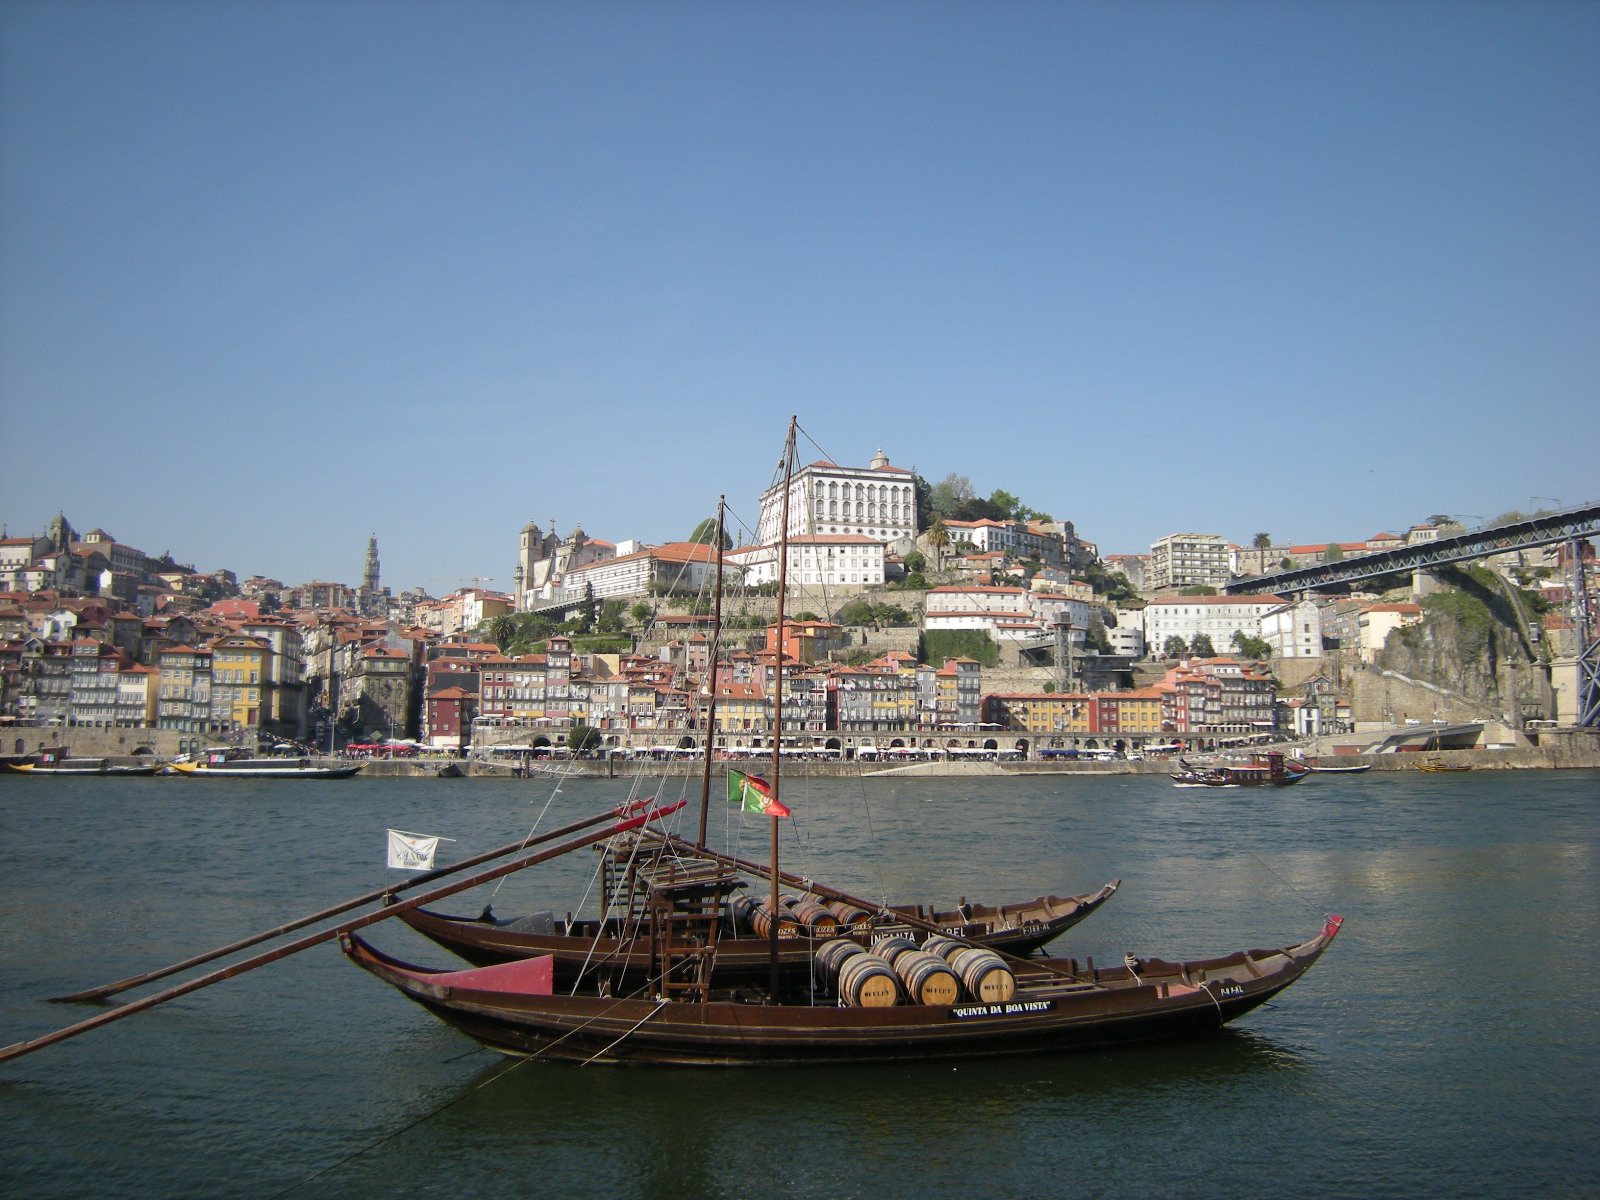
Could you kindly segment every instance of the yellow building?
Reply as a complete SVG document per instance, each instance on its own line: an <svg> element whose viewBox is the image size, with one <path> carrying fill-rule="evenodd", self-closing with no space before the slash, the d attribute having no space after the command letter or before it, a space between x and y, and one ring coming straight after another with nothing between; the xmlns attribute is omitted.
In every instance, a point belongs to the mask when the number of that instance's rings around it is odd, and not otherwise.
<svg viewBox="0 0 1600 1200"><path fill-rule="evenodd" d="M211 713L213 725L221 731L255 728L261 724L263 690L270 677L271 646L266 640L240 635L229 635L213 640L209 645L212 655Z"/></svg>
<svg viewBox="0 0 1600 1200"><path fill-rule="evenodd" d="M984 719L986 723L1002 726L1010 730L1040 734L1088 734L1092 732L1090 696L1084 694L1068 693L995 693L984 696Z"/></svg>
<svg viewBox="0 0 1600 1200"><path fill-rule="evenodd" d="M719 732L732 735L765 731L770 725L770 705L764 690L756 683L719 680L717 690L716 725Z"/></svg>

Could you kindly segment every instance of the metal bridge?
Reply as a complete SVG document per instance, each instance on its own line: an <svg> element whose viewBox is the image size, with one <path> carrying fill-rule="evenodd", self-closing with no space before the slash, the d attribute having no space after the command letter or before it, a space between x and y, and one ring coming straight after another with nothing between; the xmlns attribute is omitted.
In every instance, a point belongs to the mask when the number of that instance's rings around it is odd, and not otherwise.
<svg viewBox="0 0 1600 1200"><path fill-rule="evenodd" d="M1502 553L1570 541L1575 543L1600 534L1600 507L1592 504L1405 547L1232 582L1224 590L1229 594L1296 593L1470 561ZM1591 611L1583 557L1575 552L1569 564L1568 588L1577 642L1578 690L1576 724L1587 727L1600 726L1600 638L1597 634L1595 615Z"/></svg>
<svg viewBox="0 0 1600 1200"><path fill-rule="evenodd" d="M1226 594L1297 593L1475 560L1502 553L1600 535L1600 505L1588 505L1504 525L1490 527L1418 544L1235 581L1223 588Z"/></svg>

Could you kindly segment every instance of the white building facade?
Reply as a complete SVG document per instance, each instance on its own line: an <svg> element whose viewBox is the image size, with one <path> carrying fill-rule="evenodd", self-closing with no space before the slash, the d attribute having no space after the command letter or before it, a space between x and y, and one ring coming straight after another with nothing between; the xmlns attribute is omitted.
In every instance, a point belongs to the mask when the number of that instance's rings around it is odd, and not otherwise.
<svg viewBox="0 0 1600 1200"><path fill-rule="evenodd" d="M789 539L809 536L848 535L868 538L887 544L913 540L918 532L914 472L892 466L880 447L868 468L842 467L822 460L796 470L789 485ZM757 532L757 545L770 546L779 540L784 490L780 482L763 493Z"/></svg>
<svg viewBox="0 0 1600 1200"><path fill-rule="evenodd" d="M858 590L881 587L884 583L885 544L867 535L834 535L803 535L791 538L788 545L787 583L790 591L818 586ZM741 582L751 587L778 582L777 551L775 545L761 545L728 552L725 556L727 565L739 569Z"/></svg>
<svg viewBox="0 0 1600 1200"><path fill-rule="evenodd" d="M1177 587L1206 586L1221 587L1229 583L1231 572L1231 547L1220 536L1192 533L1174 533L1152 543L1150 560L1146 570L1145 585L1152 590Z"/></svg>
<svg viewBox="0 0 1600 1200"><path fill-rule="evenodd" d="M1189 646L1201 634L1207 635L1217 655L1230 654L1234 632L1241 632L1248 636L1260 637L1262 617L1267 613L1286 604L1281 597L1269 595L1254 596L1188 596L1170 597L1151 601L1144 610L1144 640L1151 654L1161 653L1168 639L1177 635Z"/></svg>
<svg viewBox="0 0 1600 1200"><path fill-rule="evenodd" d="M1273 658L1295 658L1322 657L1323 651L1321 609L1309 599L1284 604L1262 614L1260 621L1260 637L1271 645Z"/></svg>

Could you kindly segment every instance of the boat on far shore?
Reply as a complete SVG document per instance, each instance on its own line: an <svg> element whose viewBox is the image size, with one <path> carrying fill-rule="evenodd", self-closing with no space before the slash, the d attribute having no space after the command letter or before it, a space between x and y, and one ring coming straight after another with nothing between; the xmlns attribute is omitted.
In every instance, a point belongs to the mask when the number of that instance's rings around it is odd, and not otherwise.
<svg viewBox="0 0 1600 1200"><path fill-rule="evenodd" d="M1184 770L1170 775L1178 786L1238 787L1243 786L1289 786L1299 782L1313 772L1312 768L1303 763L1286 759L1281 752L1271 751L1247 765L1218 764L1207 766L1193 765L1180 757L1179 762Z"/></svg>
<svg viewBox="0 0 1600 1200"><path fill-rule="evenodd" d="M156 766L152 763L116 763L107 758L80 758L58 757L46 754L31 762L9 762L5 765L15 772L31 775L50 776L149 776L155 774Z"/></svg>
<svg viewBox="0 0 1600 1200"><path fill-rule="evenodd" d="M1324 766L1310 763L1310 770L1317 774L1354 774L1367 772L1372 769L1371 764L1358 764L1343 766Z"/></svg>
<svg viewBox="0 0 1600 1200"><path fill-rule="evenodd" d="M279 757L257 758L233 757L219 752L206 755L196 760L177 759L167 764L164 772L192 777L258 779L342 779L351 777L362 771L363 763L343 763L324 765L309 757Z"/></svg>

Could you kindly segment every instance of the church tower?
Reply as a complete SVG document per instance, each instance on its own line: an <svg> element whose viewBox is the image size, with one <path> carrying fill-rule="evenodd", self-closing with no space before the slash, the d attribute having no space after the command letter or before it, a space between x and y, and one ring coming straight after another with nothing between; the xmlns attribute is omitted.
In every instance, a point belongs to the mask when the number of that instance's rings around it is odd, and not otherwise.
<svg viewBox="0 0 1600 1200"><path fill-rule="evenodd" d="M379 590L379 560L375 533L369 537L363 574L362 590L370 594L376 594Z"/></svg>
<svg viewBox="0 0 1600 1200"><path fill-rule="evenodd" d="M535 586L534 564L545 558L542 532L536 522L531 519L520 532L518 558L514 573L514 606L520 611L525 607L525 592Z"/></svg>

